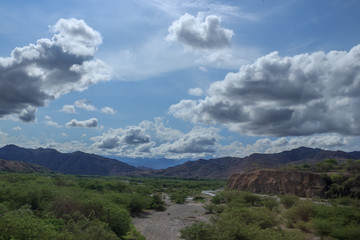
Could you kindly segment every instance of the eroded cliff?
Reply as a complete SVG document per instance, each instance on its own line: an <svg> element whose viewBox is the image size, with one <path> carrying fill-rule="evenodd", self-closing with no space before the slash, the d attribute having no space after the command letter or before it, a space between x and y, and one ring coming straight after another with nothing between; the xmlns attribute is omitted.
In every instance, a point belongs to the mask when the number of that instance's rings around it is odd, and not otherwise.
<svg viewBox="0 0 360 240"><path fill-rule="evenodd" d="M319 174L307 172L295 171L289 171L270 169L262 169L260 170L256 170L237 173L233 174L228 180L227 185L228 190L237 190L248 191L256 193L279 194L293 194L302 197L307 197L322 196L324 190L326 186L324 179Z"/></svg>

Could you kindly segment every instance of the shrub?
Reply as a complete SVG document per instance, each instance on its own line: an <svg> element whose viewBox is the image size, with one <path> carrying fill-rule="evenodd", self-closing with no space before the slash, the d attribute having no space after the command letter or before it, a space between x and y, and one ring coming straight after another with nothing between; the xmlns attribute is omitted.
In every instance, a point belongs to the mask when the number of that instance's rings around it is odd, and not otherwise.
<svg viewBox="0 0 360 240"><path fill-rule="evenodd" d="M211 232L211 229L210 225L203 222L198 222L200 223L195 223L185 228L180 230L181 235L181 239L182 238L186 240L209 240L214 239Z"/></svg>
<svg viewBox="0 0 360 240"><path fill-rule="evenodd" d="M246 204L250 204L252 206L258 205L262 201L261 197L260 197L257 195L247 192L243 192L242 197L244 200Z"/></svg>
<svg viewBox="0 0 360 240"><path fill-rule="evenodd" d="M66 215L73 216L73 215L75 212L85 214L85 207L80 203L71 198L65 197L60 197L56 199L55 199L53 203L53 210L56 216L59 217L64 217L64 215Z"/></svg>
<svg viewBox="0 0 360 240"><path fill-rule="evenodd" d="M347 225L339 227L333 228L330 234L330 236L331 236L337 239L346 240L344 239L356 240L360 239L360 229L359 224L355 225L356 224L349 224L351 225Z"/></svg>
<svg viewBox="0 0 360 240"><path fill-rule="evenodd" d="M283 204L285 208L289 208L293 206L298 200L298 197L294 195L284 195L280 197L280 202Z"/></svg>
<svg viewBox="0 0 360 240"><path fill-rule="evenodd" d="M124 209L121 208L114 205L106 210L106 213L103 218L102 221L106 222L109 225L113 232L115 232L118 236L122 236L126 234L130 229L130 225L131 219L128 212Z"/></svg>
<svg viewBox="0 0 360 240"><path fill-rule="evenodd" d="M126 236L123 237L124 240L146 240L144 236L142 236L140 232L132 225L131 224L130 229L126 235Z"/></svg>
<svg viewBox="0 0 360 240"><path fill-rule="evenodd" d="M186 199L188 195L186 193L178 192L174 192L170 194L170 199L176 203L181 204L185 203Z"/></svg>
<svg viewBox="0 0 360 240"><path fill-rule="evenodd" d="M307 201L301 201L296 204L289 209L288 210L285 215L288 221L287 223L289 227L293 226L297 223L301 221L304 222L308 222L313 214L313 205L311 202Z"/></svg>
<svg viewBox="0 0 360 240"><path fill-rule="evenodd" d="M193 200L196 201L203 202L204 201L204 197L197 195L193 197Z"/></svg>
<svg viewBox="0 0 360 240"><path fill-rule="evenodd" d="M266 207L268 209L272 211L278 209L279 205L277 201L275 199L268 197L266 199L265 197L262 201L262 205Z"/></svg>
<svg viewBox="0 0 360 240"><path fill-rule="evenodd" d="M107 240L119 240L118 236L112 231L107 224L103 222L98 220L90 221L87 219L83 219L77 222L69 221L68 223L64 228L63 232L59 235L59 239L63 240L96 240L100 239Z"/></svg>
<svg viewBox="0 0 360 240"><path fill-rule="evenodd" d="M326 219L313 219L312 221L313 227L318 235L322 237L326 236L330 234L332 228L334 227L332 222Z"/></svg>
<svg viewBox="0 0 360 240"><path fill-rule="evenodd" d="M206 210L205 214L209 214L220 213L224 211L225 207L226 206L221 205L217 205L212 203L208 204L205 204L204 207L205 211Z"/></svg>
<svg viewBox="0 0 360 240"><path fill-rule="evenodd" d="M131 199L127 206L129 210L133 213L141 212L144 208L145 209L149 207L149 197L145 196L141 194L132 194L130 198Z"/></svg>
<svg viewBox="0 0 360 240"><path fill-rule="evenodd" d="M17 210L5 213L4 215L0 217L0 239L19 239L40 240L57 239L57 233L52 225L48 224L40 219L33 215L31 211L25 209Z"/></svg>
<svg viewBox="0 0 360 240"><path fill-rule="evenodd" d="M154 209L158 211L165 211L166 209L165 203L162 199L160 194L154 194L152 197L150 205L151 210L152 209Z"/></svg>
<svg viewBox="0 0 360 240"><path fill-rule="evenodd" d="M211 202L215 204L220 204L225 202L224 194L222 193L217 193L216 195L212 197Z"/></svg>

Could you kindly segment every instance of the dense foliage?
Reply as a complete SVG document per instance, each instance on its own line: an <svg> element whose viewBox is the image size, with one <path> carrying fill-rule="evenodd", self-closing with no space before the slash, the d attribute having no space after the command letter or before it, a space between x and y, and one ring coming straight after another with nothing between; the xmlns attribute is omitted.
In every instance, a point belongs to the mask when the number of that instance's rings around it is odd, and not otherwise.
<svg viewBox="0 0 360 240"><path fill-rule="evenodd" d="M318 235L323 239L360 239L360 210L357 206L332 205L325 202L313 202L309 200L300 199L294 196L266 196L252 194L247 192L229 191L223 191L213 197L210 204L204 205L207 212L214 215L211 219L210 223L196 223L181 230L181 235L184 240L222 240L233 239L250 240L257 239L261 240L274 239L312 239Z"/></svg>
<svg viewBox="0 0 360 240"><path fill-rule="evenodd" d="M0 240L21 239L74 239L78 240L99 239L144 239L131 224L131 215L146 209L165 210L166 208L161 196L162 192L167 192L171 195L182 194L186 197L190 194L196 194L206 189L214 189L224 186L224 181L141 178L99 177L79 176L0 173Z"/></svg>
<svg viewBox="0 0 360 240"><path fill-rule="evenodd" d="M360 199L360 191L357 190L360 183L360 160L353 160L339 161L335 159L326 159L326 160L319 162L315 164L308 164L306 163L298 165L294 165L290 164L282 167L281 168L289 170L297 170L315 172L321 174L326 183L326 187L323 194L327 198L332 198L347 197Z"/></svg>

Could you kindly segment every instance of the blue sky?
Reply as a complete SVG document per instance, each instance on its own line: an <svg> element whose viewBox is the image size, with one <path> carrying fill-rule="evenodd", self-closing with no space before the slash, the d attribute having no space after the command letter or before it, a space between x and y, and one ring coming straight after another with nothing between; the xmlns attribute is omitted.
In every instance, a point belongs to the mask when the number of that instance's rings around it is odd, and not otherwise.
<svg viewBox="0 0 360 240"><path fill-rule="evenodd" d="M160 0L114 1L27 1L2 1L0 12L0 145L13 144L28 148L51 147L64 152L81 151L122 157L181 158L210 158L226 156L245 156L255 152L277 152L303 146L350 151L359 149L360 141L360 108L360 32L358 28L360 4L357 0L281 1L257 0L229 1L166 1Z"/></svg>

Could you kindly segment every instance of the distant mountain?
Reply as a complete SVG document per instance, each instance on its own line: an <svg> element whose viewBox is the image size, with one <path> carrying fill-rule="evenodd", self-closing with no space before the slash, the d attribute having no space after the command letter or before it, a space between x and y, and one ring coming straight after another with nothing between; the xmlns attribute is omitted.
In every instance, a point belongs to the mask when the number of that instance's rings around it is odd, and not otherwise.
<svg viewBox="0 0 360 240"><path fill-rule="evenodd" d="M23 173L31 173L40 172L45 173L45 172L49 173L51 171L50 170L44 167L27 163L19 161L11 161L0 159L0 172L5 172L12 173L16 172Z"/></svg>
<svg viewBox="0 0 360 240"><path fill-rule="evenodd" d="M131 172L134 172L140 170L135 167L114 159L105 158L94 154L90 154L78 151L71 153L61 153L56 150L40 148L36 149L28 149L19 147L15 145L8 145L0 149L0 159L20 161L27 163L40 165L54 171L66 174L96 175L101 175L105 176L110 175L125 175Z"/></svg>
<svg viewBox="0 0 360 240"><path fill-rule="evenodd" d="M177 159L157 158L130 158L111 156L104 156L107 157L112 158L126 163L133 166L140 168L149 170L150 169L163 169L175 166L180 165L190 160L186 159Z"/></svg>
<svg viewBox="0 0 360 240"><path fill-rule="evenodd" d="M233 157L228 157L206 160L202 159L194 161L189 161L182 164L164 169L156 170L151 170L146 166L145 162L138 161L137 164L142 167L137 168L121 161L83 152L61 153L56 150L40 148L36 149L28 149L19 147L15 145L8 145L0 149L0 159L19 161L30 164L36 164L57 172L68 174L93 175L104 175L102 176L117 175L148 176L161 176L187 178L214 178L227 179L231 174L257 168L276 168L288 164L315 163L330 158L339 160L354 159L360 159L360 151L354 152L332 151L302 147L288 151L272 154L260 154L256 153L246 157L241 158ZM178 160L158 159L160 165L156 165L155 159L147 160L156 167L172 163Z"/></svg>
<svg viewBox="0 0 360 240"><path fill-rule="evenodd" d="M287 164L316 163L329 158L340 160L353 159L360 159L360 152L358 151L349 153L341 151L333 151L300 147L300 148L273 154L260 154L256 153L243 158L232 157L228 157L206 160L199 160L185 163L181 165L154 172L154 174L162 176L180 177L217 178L226 179L233 173L249 170L260 167L263 168L276 168Z"/></svg>

